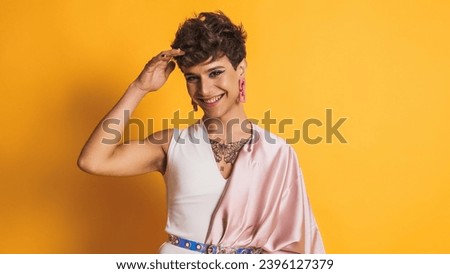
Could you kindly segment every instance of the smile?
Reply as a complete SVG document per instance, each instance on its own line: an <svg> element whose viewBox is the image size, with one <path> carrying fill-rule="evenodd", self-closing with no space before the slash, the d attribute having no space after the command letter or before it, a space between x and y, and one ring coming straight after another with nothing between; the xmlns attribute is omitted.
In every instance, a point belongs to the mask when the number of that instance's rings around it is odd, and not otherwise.
<svg viewBox="0 0 450 274"><path fill-rule="evenodd" d="M222 95L218 95L207 99L200 99L200 100L209 105L213 104L219 101L224 95L225 94L220 94Z"/></svg>

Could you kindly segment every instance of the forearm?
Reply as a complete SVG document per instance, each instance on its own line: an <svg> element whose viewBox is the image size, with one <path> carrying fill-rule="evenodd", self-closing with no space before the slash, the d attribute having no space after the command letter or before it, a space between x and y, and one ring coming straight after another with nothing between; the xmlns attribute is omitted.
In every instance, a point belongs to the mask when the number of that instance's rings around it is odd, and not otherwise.
<svg viewBox="0 0 450 274"><path fill-rule="evenodd" d="M81 152L78 160L78 164L83 170L90 171L96 168L96 166L105 162L113 155L115 150L120 146L122 137L126 126L131 115L146 93L138 88L132 83L127 89L124 94L116 104L105 116L98 124L92 133Z"/></svg>

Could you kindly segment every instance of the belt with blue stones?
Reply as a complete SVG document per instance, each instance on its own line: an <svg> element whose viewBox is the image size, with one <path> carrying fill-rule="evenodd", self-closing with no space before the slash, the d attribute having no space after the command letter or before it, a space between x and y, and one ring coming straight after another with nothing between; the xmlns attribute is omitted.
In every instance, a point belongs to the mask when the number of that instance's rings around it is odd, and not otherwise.
<svg viewBox="0 0 450 274"><path fill-rule="evenodd" d="M212 254L262 254L262 248L250 247L240 247L236 248L232 247L224 247L219 245L207 244L202 243L193 241L186 239L170 234L169 235L169 243L176 246L194 251L201 253Z"/></svg>

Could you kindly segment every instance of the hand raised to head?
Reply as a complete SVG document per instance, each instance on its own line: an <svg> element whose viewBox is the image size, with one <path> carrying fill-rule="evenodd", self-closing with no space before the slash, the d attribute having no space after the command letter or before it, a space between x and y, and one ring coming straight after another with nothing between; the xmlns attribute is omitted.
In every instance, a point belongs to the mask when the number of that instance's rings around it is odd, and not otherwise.
<svg viewBox="0 0 450 274"><path fill-rule="evenodd" d="M175 62L171 60L173 57L178 56L184 55L184 52L180 49L173 49L171 50L163 51L159 54L153 57L145 66L141 73L133 83L136 87L145 92L150 92L155 91L161 88L167 80L169 76L175 67Z"/></svg>

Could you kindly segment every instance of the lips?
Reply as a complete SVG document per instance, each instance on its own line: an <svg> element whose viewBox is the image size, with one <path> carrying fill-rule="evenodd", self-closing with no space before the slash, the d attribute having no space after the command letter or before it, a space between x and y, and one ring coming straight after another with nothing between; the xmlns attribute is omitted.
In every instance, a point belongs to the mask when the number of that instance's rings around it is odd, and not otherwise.
<svg viewBox="0 0 450 274"><path fill-rule="evenodd" d="M215 97L206 98L206 99L204 98L200 99L199 97L199 100L206 104L206 105L211 106L216 104L224 95L225 94L220 94L222 95L213 96Z"/></svg>

